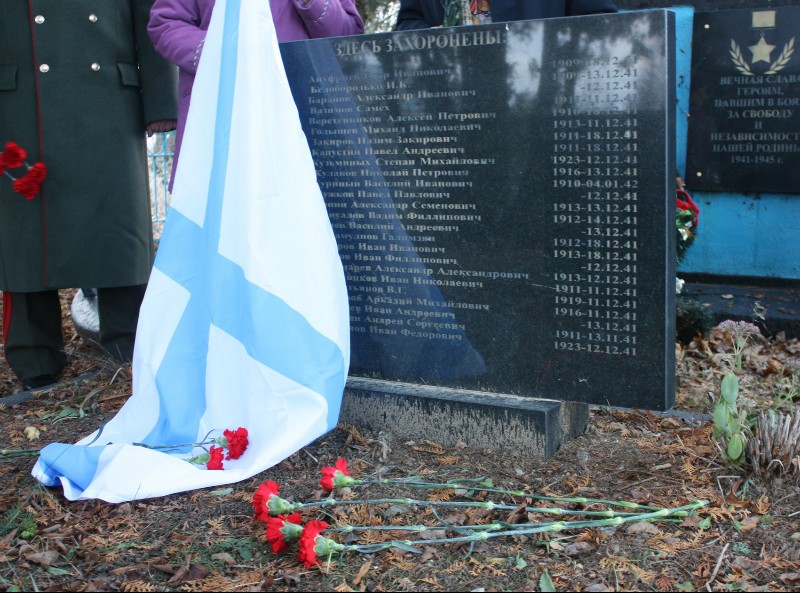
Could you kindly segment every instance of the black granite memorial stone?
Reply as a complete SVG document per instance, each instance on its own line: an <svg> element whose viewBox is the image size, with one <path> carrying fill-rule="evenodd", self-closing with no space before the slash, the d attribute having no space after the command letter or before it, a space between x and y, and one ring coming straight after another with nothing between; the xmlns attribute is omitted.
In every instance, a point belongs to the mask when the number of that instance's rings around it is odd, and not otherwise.
<svg viewBox="0 0 800 593"><path fill-rule="evenodd" d="M281 43L283 60L313 156L346 273L351 313L351 376L566 401L666 409L674 399L674 110L673 17L665 10Z"/></svg>
<svg viewBox="0 0 800 593"><path fill-rule="evenodd" d="M800 193L800 54L795 53L796 40L800 35L800 6L782 6L768 9L730 10L695 14L692 51L692 68L690 94L690 112L687 147L687 185L696 190L714 191Z"/></svg>

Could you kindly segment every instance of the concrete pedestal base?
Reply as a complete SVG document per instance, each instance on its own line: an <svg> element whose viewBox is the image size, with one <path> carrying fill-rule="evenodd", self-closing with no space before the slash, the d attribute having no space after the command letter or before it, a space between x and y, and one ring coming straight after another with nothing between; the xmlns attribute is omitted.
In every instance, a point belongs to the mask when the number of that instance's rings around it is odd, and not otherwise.
<svg viewBox="0 0 800 593"><path fill-rule="evenodd" d="M342 422L376 431L384 430L401 439L428 439L450 447L460 441L472 448L488 448L513 451L543 458L548 457L556 452L562 443L583 433L588 426L589 410L588 404L538 399L508 395L350 377L347 382L340 418Z"/></svg>

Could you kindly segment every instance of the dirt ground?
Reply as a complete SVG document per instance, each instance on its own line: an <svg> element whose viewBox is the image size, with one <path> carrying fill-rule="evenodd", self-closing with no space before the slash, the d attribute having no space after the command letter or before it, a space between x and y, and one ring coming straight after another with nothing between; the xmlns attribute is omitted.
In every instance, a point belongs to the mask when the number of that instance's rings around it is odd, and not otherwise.
<svg viewBox="0 0 800 593"><path fill-rule="evenodd" d="M712 437L710 414L719 396L720 378L729 368L730 345L715 329L709 337L677 348L677 415L593 408L587 433L567 443L552 457L542 461L508 452L442 446L432 441L384 441L383 437L342 425L271 469L242 483L122 504L66 501L60 488L43 488L29 474L36 457L0 457L0 591L769 591L800 591L800 490L797 473L768 478L726 463ZM419 554L399 546L373 554L353 552L308 569L298 561L293 546L283 555L274 554L266 541L263 523L253 520L252 495L265 479L281 484L281 496L297 502L324 497L319 485L321 467L332 466L340 458L345 458L354 477L422 478L434 482L490 477L495 489L522 490L533 495L633 502L671 509L698 499L709 503L696 514L667 521L632 522L614 526L571 528L557 532L491 537L471 544L438 542L419 545ZM542 524L554 520L552 514L529 512L514 507L561 507L565 512L613 509L605 504L532 499L475 489L421 491L394 484L358 486L335 494L341 499L412 498L439 501L489 501L509 506L512 510L389 503L303 509L302 517L342 525L427 525L423 533L376 531L331 534L338 542L353 545L400 539L456 537L464 533L458 526L498 522ZM0 406L0 449L37 449L51 442L75 442L111 418L131 393L130 368L111 365L76 337L67 321L69 366L59 387L20 404ZM751 409L775 407L786 410L800 402L790 380L800 372L800 342L777 335L745 350L740 396ZM20 387L3 360L0 364L0 398L16 393ZM562 521L582 520L582 515L564 515Z"/></svg>

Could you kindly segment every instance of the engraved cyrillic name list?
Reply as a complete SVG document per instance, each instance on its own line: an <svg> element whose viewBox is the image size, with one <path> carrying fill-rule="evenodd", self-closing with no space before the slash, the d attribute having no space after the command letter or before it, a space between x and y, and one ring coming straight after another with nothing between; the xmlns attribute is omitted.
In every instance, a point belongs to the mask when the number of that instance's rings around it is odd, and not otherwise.
<svg viewBox="0 0 800 593"><path fill-rule="evenodd" d="M287 75L310 148L347 279L351 334L350 372L355 376L509 394L631 406L654 399L660 408L674 401L674 386L668 374L674 354L674 144L674 17L670 11L654 10L571 18L513 22L281 43Z"/></svg>
<svg viewBox="0 0 800 593"><path fill-rule="evenodd" d="M637 320L639 225L639 121L636 108L639 73L634 55L604 58L555 60L552 65L554 81L570 89L569 80L574 84L574 93L557 97L552 112L552 153L550 157L553 190L551 252L555 290L552 310L555 317L552 346L555 350L613 355L635 356L637 352Z"/></svg>
<svg viewBox="0 0 800 593"><path fill-rule="evenodd" d="M489 313L492 307L480 298L493 282L528 278L528 272L515 270L469 269L447 245L444 238L485 222L475 193L475 179L497 163L493 155L482 154L478 137L497 122L497 111L453 108L454 104L467 107L480 95L479 82L445 90L429 82L452 74L450 67L372 73L363 70L355 74L333 74L309 80L310 145L339 247L349 289L352 332L452 341L465 340L465 325L458 321L460 312ZM503 31L482 31L429 38L385 38L363 42L343 42L335 46L338 56L424 49L418 43L460 46L503 43ZM457 299L445 297L443 291L459 295Z"/></svg>

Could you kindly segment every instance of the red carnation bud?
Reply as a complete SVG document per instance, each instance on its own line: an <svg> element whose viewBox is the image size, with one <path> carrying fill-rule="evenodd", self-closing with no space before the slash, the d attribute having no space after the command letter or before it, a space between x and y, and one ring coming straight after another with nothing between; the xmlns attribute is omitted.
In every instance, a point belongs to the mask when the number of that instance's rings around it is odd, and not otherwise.
<svg viewBox="0 0 800 593"><path fill-rule="evenodd" d="M13 181L13 188L15 192L21 194L27 200L32 200L39 192L39 184L26 176Z"/></svg>
<svg viewBox="0 0 800 593"><path fill-rule="evenodd" d="M329 527L325 521L313 520L308 522L304 528L299 541L298 559L305 564L307 568L312 566L318 562L318 551L316 547L318 543L326 543L331 540L318 535L323 531Z"/></svg>
<svg viewBox="0 0 800 593"><path fill-rule="evenodd" d="M267 517L266 535L274 553L279 553L286 549L289 542L297 541L301 537L303 530L301 526L302 520L299 513L293 513L287 516L281 515L277 517Z"/></svg>
<svg viewBox="0 0 800 593"><path fill-rule="evenodd" d="M212 445L209 452L210 458L206 464L207 470L223 470L224 448L216 447Z"/></svg>
<svg viewBox="0 0 800 593"><path fill-rule="evenodd" d="M39 185L44 180L47 175L46 167L43 163L37 162L29 168L26 176Z"/></svg>
<svg viewBox="0 0 800 593"><path fill-rule="evenodd" d="M228 430L224 430L224 437L218 441L222 446L228 449L226 460L237 459L242 456L249 444L247 429L240 427L234 431Z"/></svg>
<svg viewBox="0 0 800 593"><path fill-rule="evenodd" d="M347 463L345 459L338 459L334 467L322 467L322 477L320 481L321 487L327 491L331 491L337 488L346 487L358 482L351 477L347 469Z"/></svg>
<svg viewBox="0 0 800 593"><path fill-rule="evenodd" d="M259 487L254 495L252 503L254 508L254 519L266 522L270 516L286 515L303 506L300 502L295 504L277 495L281 486L273 481L265 481Z"/></svg>
<svg viewBox="0 0 800 593"><path fill-rule="evenodd" d="M14 142L6 142L5 151L0 155L6 168L10 169L22 166L22 165L27 157L27 152Z"/></svg>

